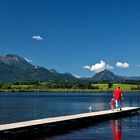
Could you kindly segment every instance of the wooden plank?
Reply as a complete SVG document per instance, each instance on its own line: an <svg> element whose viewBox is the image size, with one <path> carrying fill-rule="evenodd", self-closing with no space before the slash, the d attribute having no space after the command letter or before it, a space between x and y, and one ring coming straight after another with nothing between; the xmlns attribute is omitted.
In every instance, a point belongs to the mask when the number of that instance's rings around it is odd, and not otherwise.
<svg viewBox="0 0 140 140"><path fill-rule="evenodd" d="M41 125L47 125L52 123L56 123L64 121L73 120L89 117L96 117L101 116L114 114L113 115L120 113L131 111L140 110L140 107L123 107L121 112L116 110L112 111L113 110L107 110L94 112L86 113L79 114L73 115L69 115L65 116L57 117L48 118L35 120L20 122L15 123L7 124L0 125L0 132L3 131L9 131L14 129L27 127Z"/></svg>

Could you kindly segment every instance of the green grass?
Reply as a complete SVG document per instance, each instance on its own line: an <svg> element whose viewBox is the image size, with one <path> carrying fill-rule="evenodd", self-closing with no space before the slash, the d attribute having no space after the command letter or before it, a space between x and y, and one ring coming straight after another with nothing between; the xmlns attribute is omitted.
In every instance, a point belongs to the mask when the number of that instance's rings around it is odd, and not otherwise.
<svg viewBox="0 0 140 140"><path fill-rule="evenodd" d="M118 87L119 87L124 91L131 91L132 86L133 87L137 87L137 85L127 84L112 84L114 85L110 88L108 88L108 84L93 84L93 86L98 86L99 88L99 90L108 91L112 91L116 89Z"/></svg>
<svg viewBox="0 0 140 140"><path fill-rule="evenodd" d="M137 87L137 85L127 84L112 84L114 85L110 88L108 88L108 84L103 84L99 83L101 84L92 84L92 86L97 86L100 88L98 89L81 89L77 88L79 89L72 88L66 89L68 88L54 88L56 89L52 88L52 89L47 87L46 85L34 86L36 85L10 85L11 88L7 89L9 88L1 88L0 91L3 92L46 92L44 91L49 92L113 92L118 86L125 92L140 92L140 90L134 90L130 89L133 87Z"/></svg>
<svg viewBox="0 0 140 140"><path fill-rule="evenodd" d="M27 88L32 88L34 86L32 85L12 85L11 88L16 88L14 89L19 88L24 88L22 89Z"/></svg>

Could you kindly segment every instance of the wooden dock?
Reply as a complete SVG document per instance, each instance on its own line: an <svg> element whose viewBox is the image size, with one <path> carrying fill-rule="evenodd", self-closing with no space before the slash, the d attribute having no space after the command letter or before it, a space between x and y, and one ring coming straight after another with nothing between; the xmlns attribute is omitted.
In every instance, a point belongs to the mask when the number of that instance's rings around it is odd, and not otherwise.
<svg viewBox="0 0 140 140"><path fill-rule="evenodd" d="M106 119L113 119L114 117L118 117L132 115L138 113L138 112L140 109L140 107L124 107L121 111L113 110L115 111L107 110L95 112L92 112L80 114L63 116L59 117L55 117L42 119L27 121L14 123L8 124L0 125L0 138L7 138L13 136L15 137L20 136L33 135L39 133L45 133L49 135L59 131L67 129L67 130L80 127L86 126L90 124L94 124L98 121L102 121Z"/></svg>

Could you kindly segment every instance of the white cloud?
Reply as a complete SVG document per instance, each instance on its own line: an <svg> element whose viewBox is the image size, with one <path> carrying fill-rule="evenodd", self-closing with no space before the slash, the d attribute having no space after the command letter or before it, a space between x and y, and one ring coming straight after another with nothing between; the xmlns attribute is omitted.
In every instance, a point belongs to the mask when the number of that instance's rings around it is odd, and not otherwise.
<svg viewBox="0 0 140 140"><path fill-rule="evenodd" d="M33 61L31 60L30 60L27 58L25 58L26 61L30 63Z"/></svg>
<svg viewBox="0 0 140 140"><path fill-rule="evenodd" d="M117 62L116 65L117 67L122 68L129 68L130 66L128 63L124 62L125 63L119 62Z"/></svg>
<svg viewBox="0 0 140 140"><path fill-rule="evenodd" d="M90 69L90 66L85 66L82 68L87 69L91 70Z"/></svg>
<svg viewBox="0 0 140 140"><path fill-rule="evenodd" d="M96 73L100 72L106 69L113 69L113 67L107 64L103 61L101 60L100 62L95 64L91 66L85 66L82 68L87 69L91 70L89 71L94 71Z"/></svg>
<svg viewBox="0 0 140 140"><path fill-rule="evenodd" d="M106 69L106 63L105 62L101 60L100 63L96 63L96 64L91 66L91 71L95 71L97 73L102 71Z"/></svg>
<svg viewBox="0 0 140 140"><path fill-rule="evenodd" d="M42 37L38 35L35 35L31 37L33 38L31 39L39 41L43 40L43 38Z"/></svg>

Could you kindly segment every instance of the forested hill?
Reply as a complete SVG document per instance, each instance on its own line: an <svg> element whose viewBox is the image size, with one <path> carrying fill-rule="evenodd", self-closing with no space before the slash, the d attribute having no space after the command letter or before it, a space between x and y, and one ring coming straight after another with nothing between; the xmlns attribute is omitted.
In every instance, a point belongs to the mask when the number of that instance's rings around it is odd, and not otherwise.
<svg viewBox="0 0 140 140"><path fill-rule="evenodd" d="M26 81L78 81L79 79L69 74L63 74L49 70L45 68L37 66L35 66L30 63L25 59L22 57L16 55L10 54L9 55L3 56L0 57L0 83L12 83Z"/></svg>

